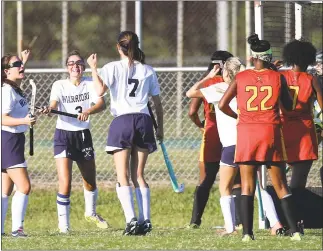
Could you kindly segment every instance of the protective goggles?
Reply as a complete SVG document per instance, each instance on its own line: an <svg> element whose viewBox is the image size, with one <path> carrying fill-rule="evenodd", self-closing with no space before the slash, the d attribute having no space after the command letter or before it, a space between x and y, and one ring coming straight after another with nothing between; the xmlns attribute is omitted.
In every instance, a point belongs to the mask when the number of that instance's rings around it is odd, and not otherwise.
<svg viewBox="0 0 323 251"><path fill-rule="evenodd" d="M80 60L76 61L69 61L67 62L67 66L72 66L76 65L80 66L85 67L85 64L83 60Z"/></svg>
<svg viewBox="0 0 323 251"><path fill-rule="evenodd" d="M211 63L214 64L219 64L219 65L222 70L224 66L222 60L212 60Z"/></svg>
<svg viewBox="0 0 323 251"><path fill-rule="evenodd" d="M21 61L16 61L7 65L9 66L6 68L10 68L19 67L23 66L23 62Z"/></svg>

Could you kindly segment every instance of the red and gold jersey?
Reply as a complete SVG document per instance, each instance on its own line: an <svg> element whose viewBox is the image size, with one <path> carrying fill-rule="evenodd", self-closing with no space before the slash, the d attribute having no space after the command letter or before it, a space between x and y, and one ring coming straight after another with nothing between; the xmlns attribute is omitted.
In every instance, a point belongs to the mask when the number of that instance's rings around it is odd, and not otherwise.
<svg viewBox="0 0 323 251"><path fill-rule="evenodd" d="M216 123L215 112L214 105L210 103L207 102L205 98L203 98L204 112L205 120L207 120L207 119L215 123ZM205 82L203 86L204 88L215 84L220 83L224 81L222 77L223 76L215 76L215 77Z"/></svg>
<svg viewBox="0 0 323 251"><path fill-rule="evenodd" d="M290 70L280 72L285 76L290 92L293 99L293 110L291 111L282 110L282 115L284 119L312 119L312 110L313 108L312 101L314 93L312 83L313 76L305 72L297 72Z"/></svg>
<svg viewBox="0 0 323 251"><path fill-rule="evenodd" d="M279 102L281 86L280 73L267 69L262 71L248 70L236 74L237 92L238 115L239 119L238 124L256 124L260 123L275 124L280 124L279 106Z"/></svg>

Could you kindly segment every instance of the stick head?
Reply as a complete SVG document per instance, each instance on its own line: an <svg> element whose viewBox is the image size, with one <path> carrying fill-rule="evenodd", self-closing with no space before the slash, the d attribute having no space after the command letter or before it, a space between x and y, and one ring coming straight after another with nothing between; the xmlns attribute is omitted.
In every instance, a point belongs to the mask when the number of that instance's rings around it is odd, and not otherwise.
<svg viewBox="0 0 323 251"><path fill-rule="evenodd" d="M184 186L183 182L175 192L178 193L183 193L185 188L185 184Z"/></svg>
<svg viewBox="0 0 323 251"><path fill-rule="evenodd" d="M35 110L35 106L36 92L36 87L35 82L31 79L29 82L32 88L32 91L30 105L30 111L31 115L34 115Z"/></svg>

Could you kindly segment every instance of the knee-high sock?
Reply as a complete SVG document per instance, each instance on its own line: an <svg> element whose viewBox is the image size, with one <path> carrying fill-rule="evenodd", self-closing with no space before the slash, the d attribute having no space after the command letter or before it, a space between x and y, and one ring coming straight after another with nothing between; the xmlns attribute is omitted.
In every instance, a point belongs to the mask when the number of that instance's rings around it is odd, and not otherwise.
<svg viewBox="0 0 323 251"><path fill-rule="evenodd" d="M234 188L232 191L233 196L236 196L234 197L235 207L235 224L236 226L242 224L241 215L241 187L237 188Z"/></svg>
<svg viewBox="0 0 323 251"><path fill-rule="evenodd" d="M63 232L70 228L70 195L65 195L58 193L57 194L57 204L58 222L58 228Z"/></svg>
<svg viewBox="0 0 323 251"><path fill-rule="evenodd" d="M270 223L270 227L272 227L278 222L279 222L278 216L272 198L268 192L264 190L261 190L262 201L263 203L263 208L265 212L265 214L268 219Z"/></svg>
<svg viewBox="0 0 323 251"><path fill-rule="evenodd" d="M254 196L245 195L241 195L241 213L243 228L243 234L253 235L253 223L254 205Z"/></svg>
<svg viewBox="0 0 323 251"><path fill-rule="evenodd" d="M224 219L226 231L229 233L232 233L235 229L235 221L234 204L234 200L232 196L231 195L229 196L222 196L220 199L220 203L222 212Z"/></svg>
<svg viewBox="0 0 323 251"><path fill-rule="evenodd" d="M132 191L132 187L128 186L119 186L118 183L116 187L117 195L118 197L123 209L127 224L128 223L130 222L132 218L137 217L135 216L134 203Z"/></svg>
<svg viewBox="0 0 323 251"><path fill-rule="evenodd" d="M25 194L20 192L21 191L16 191L12 199L12 231L15 231L22 227L23 227L24 220L28 202L28 198L29 196Z"/></svg>
<svg viewBox="0 0 323 251"><path fill-rule="evenodd" d="M295 208L293 198L294 197L290 194L281 199L281 204L284 215L290 228L290 232L292 233L297 232L299 231L297 227L297 221L295 215Z"/></svg>
<svg viewBox="0 0 323 251"><path fill-rule="evenodd" d="M137 199L138 211L138 223L142 223L144 221L143 208L143 201L142 194L139 187L137 187L136 189L135 187L136 201Z"/></svg>
<svg viewBox="0 0 323 251"><path fill-rule="evenodd" d="M6 217L6 215L8 207L8 196L6 194L2 194L1 207L1 232L3 235L4 231L4 225Z"/></svg>
<svg viewBox="0 0 323 251"><path fill-rule="evenodd" d="M85 208L85 215L87 216L91 216L96 214L96 205L98 194L98 189L92 190L94 191L89 191L84 188L84 192Z"/></svg>
<svg viewBox="0 0 323 251"><path fill-rule="evenodd" d="M201 219L206 205L209 197L210 189L205 187L199 186L197 186L195 190L194 196L193 209L192 213L191 224L194 224L192 223L199 225L201 224Z"/></svg>

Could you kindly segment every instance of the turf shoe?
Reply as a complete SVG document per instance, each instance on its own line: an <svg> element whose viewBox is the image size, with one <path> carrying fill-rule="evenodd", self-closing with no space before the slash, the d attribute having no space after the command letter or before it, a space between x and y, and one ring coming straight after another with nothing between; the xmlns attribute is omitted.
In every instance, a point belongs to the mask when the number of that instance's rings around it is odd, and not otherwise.
<svg viewBox="0 0 323 251"><path fill-rule="evenodd" d="M195 223L190 223L192 224L188 225L188 228L191 229L199 229L200 227L201 226Z"/></svg>
<svg viewBox="0 0 323 251"><path fill-rule="evenodd" d="M23 228L21 227L17 230L12 232L12 237L27 237L27 234L25 234Z"/></svg>
<svg viewBox="0 0 323 251"><path fill-rule="evenodd" d="M109 227L108 223L98 214L94 214L96 215L86 216L85 214L85 219L86 221L95 223L97 227L103 229L107 229Z"/></svg>
<svg viewBox="0 0 323 251"><path fill-rule="evenodd" d="M126 224L126 227L124 231L123 230L123 235L134 235L138 234L139 225L137 219L138 218L132 218L130 222Z"/></svg>
<svg viewBox="0 0 323 251"><path fill-rule="evenodd" d="M69 234L70 232L69 228L65 228L63 229L58 229L58 232L61 234Z"/></svg>
<svg viewBox="0 0 323 251"><path fill-rule="evenodd" d="M242 239L242 242L248 242L254 240L254 236L253 235L245 234Z"/></svg>
<svg viewBox="0 0 323 251"><path fill-rule="evenodd" d="M283 227L281 228L276 229L275 234L277 236L284 236L288 235L287 232L286 228Z"/></svg>
<svg viewBox="0 0 323 251"><path fill-rule="evenodd" d="M145 235L152 230L152 225L149 219L148 219L143 222L139 224L138 230L137 234L140 235Z"/></svg>

